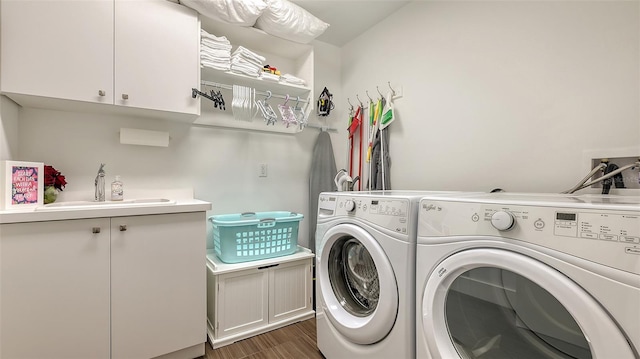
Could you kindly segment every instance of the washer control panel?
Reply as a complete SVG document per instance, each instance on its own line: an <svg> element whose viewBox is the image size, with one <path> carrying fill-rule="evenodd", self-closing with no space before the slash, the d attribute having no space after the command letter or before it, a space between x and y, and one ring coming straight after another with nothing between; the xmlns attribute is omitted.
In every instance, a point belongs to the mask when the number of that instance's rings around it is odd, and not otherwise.
<svg viewBox="0 0 640 359"><path fill-rule="evenodd" d="M561 236L580 237L582 238L640 244L640 220L638 216L631 216L627 214L575 212L569 211L555 212L554 225L554 234ZM635 223L628 219L636 219Z"/></svg>
<svg viewBox="0 0 640 359"><path fill-rule="evenodd" d="M385 228L397 233L408 234L410 203L409 199L397 198L388 198L340 195L340 196L325 194L319 196L318 215L319 218L342 216L346 216L352 218L357 218Z"/></svg>
<svg viewBox="0 0 640 359"><path fill-rule="evenodd" d="M420 202L418 233L418 243L428 243L430 237L465 236L497 236L507 239L528 242L594 261L617 268L640 274L640 211L636 208L632 210L611 210L607 209L534 206L488 203L462 202L424 199Z"/></svg>

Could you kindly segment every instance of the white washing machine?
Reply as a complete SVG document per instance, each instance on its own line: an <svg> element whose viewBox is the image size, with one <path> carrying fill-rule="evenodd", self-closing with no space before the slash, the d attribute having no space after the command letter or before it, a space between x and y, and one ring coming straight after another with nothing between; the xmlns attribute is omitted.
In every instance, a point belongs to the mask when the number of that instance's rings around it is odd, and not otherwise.
<svg viewBox="0 0 640 359"><path fill-rule="evenodd" d="M519 358L577 358L614 359L639 358L640 342L640 197L589 195L583 196L498 193L462 198L453 196L424 198L420 205L416 257L416 350L418 358Z"/></svg>
<svg viewBox="0 0 640 359"><path fill-rule="evenodd" d="M415 248L418 202L425 192L381 191L367 192L347 192L321 193L319 197L318 220L316 234L316 290L317 346L325 357L330 359L345 358L415 358Z"/></svg>

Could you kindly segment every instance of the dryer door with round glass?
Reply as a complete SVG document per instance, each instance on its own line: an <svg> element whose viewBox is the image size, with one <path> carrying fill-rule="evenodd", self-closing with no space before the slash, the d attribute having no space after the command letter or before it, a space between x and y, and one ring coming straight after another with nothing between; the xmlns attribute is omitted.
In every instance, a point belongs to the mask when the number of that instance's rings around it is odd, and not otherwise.
<svg viewBox="0 0 640 359"><path fill-rule="evenodd" d="M328 318L337 330L351 342L359 344L373 344L384 338L392 329L398 310L398 289L392 266L382 248L371 234L359 226L351 224L340 224L328 230L321 241L322 245L318 255L317 274L325 312Z"/></svg>
<svg viewBox="0 0 640 359"><path fill-rule="evenodd" d="M600 305L576 283L550 266L524 255L501 249L470 249L452 255L439 264L428 279L422 298L422 323L429 349L436 357L451 358L509 358L530 359L551 358L555 359L620 358L631 358L635 357L625 337L615 323ZM595 342L593 338L607 338Z"/></svg>

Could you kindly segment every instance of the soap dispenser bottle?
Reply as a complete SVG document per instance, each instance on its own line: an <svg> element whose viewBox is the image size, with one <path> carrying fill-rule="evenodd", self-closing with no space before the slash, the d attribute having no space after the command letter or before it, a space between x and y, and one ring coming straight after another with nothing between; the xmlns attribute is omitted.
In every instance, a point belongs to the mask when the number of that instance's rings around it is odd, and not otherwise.
<svg viewBox="0 0 640 359"><path fill-rule="evenodd" d="M115 175L115 179L111 184L111 200L114 201L122 201L123 199L123 184L119 175Z"/></svg>

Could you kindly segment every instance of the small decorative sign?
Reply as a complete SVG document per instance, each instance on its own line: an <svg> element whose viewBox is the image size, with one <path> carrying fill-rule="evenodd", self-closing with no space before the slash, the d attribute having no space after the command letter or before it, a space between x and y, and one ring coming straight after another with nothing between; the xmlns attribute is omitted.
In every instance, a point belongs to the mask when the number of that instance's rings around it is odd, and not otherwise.
<svg viewBox="0 0 640 359"><path fill-rule="evenodd" d="M0 209L9 210L29 209L43 205L44 183L44 164L37 162L9 161L2 161L0 164Z"/></svg>

